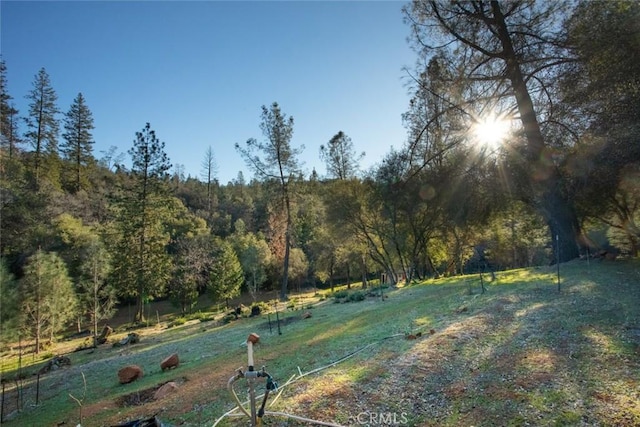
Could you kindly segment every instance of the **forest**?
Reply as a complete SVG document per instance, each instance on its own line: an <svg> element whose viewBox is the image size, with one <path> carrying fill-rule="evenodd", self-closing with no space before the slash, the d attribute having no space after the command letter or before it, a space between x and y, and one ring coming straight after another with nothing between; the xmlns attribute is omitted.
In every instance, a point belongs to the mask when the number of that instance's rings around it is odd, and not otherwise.
<svg viewBox="0 0 640 427"><path fill-rule="evenodd" d="M11 65L0 61L0 315L2 344L25 338L34 340L36 351L72 325L98 333L99 323L111 317L119 303L135 304L134 322L144 321L144 304L155 299L170 299L183 314L191 311L202 294L223 303L243 292L277 290L284 301L290 292L309 287L325 287L382 277L389 283L563 262L580 257L637 257L640 250L640 50L640 3L629 1L591 2L415 2L405 5L404 17L416 55L415 65L406 68L406 84L412 98L402 118L408 135L402 148L391 151L368 171L359 167L362 157L345 131L339 131L318 150L328 173L305 176L299 164L300 148L293 145L294 121L277 102L263 106L259 120L262 136L235 145L256 177L247 183L242 173L226 186L217 181L214 146L203 153L200 177L188 176L165 155L165 143L148 122L131 131L133 144L125 154L115 148L95 154L92 111L80 91L70 106L58 106L56 91L44 67L36 72L29 94L11 94L6 74ZM26 96L29 111L17 111L13 96ZM498 123L507 130L497 136Z"/></svg>

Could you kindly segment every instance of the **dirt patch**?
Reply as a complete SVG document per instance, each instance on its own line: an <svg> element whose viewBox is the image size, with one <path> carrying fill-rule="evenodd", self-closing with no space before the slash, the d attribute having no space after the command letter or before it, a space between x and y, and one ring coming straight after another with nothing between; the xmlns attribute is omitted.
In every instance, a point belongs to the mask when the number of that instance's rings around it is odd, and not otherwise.
<svg viewBox="0 0 640 427"><path fill-rule="evenodd" d="M180 385L189 380L185 377L166 381L155 386L128 394L117 398L115 402L118 407L140 406L155 400L154 395L158 389L169 382L173 382Z"/></svg>

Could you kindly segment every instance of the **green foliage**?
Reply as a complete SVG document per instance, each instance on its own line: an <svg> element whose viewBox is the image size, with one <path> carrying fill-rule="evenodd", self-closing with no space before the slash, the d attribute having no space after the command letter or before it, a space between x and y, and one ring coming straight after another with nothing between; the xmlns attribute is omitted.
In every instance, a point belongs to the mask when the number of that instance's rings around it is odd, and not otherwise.
<svg viewBox="0 0 640 427"><path fill-rule="evenodd" d="M68 275L66 266L61 258L53 252L46 253L39 250L29 259L25 269L25 275L20 281L19 289L21 313L22 317L21 322L23 327L36 342L36 353L42 348L42 339L47 334L50 341L54 340L55 334L62 330L66 325L76 314L77 300L72 283Z"/></svg>
<svg viewBox="0 0 640 427"><path fill-rule="evenodd" d="M186 323L187 322L187 318L182 316L181 317L177 317L171 320L171 321L168 325L168 327L173 327L182 325Z"/></svg>
<svg viewBox="0 0 640 427"><path fill-rule="evenodd" d="M357 302L364 301L368 295L368 291L364 290L351 291L349 290L343 289L332 293L331 295L335 300L336 303L343 302Z"/></svg>
<svg viewBox="0 0 640 427"><path fill-rule="evenodd" d="M82 188L86 188L88 184L86 173L86 166L93 160L92 151L93 137L91 132L94 128L92 114L85 102L83 95L79 93L65 115L64 124L65 131L62 135L65 141L60 147L60 151L73 167L71 181L71 187L76 193Z"/></svg>
<svg viewBox="0 0 640 427"><path fill-rule="evenodd" d="M215 257L210 270L208 286L209 294L214 301L226 301L240 294L240 288L244 280L243 271L237 256L231 245L228 242L220 241L217 248Z"/></svg>
<svg viewBox="0 0 640 427"><path fill-rule="evenodd" d="M33 88L26 97L29 102L29 110L26 122L28 131L24 134L26 139L34 149L32 169L36 189L40 182L41 175L47 176L52 183L57 184L55 178L60 175L57 167L59 122L56 116L59 112L57 105L57 95L51 84L49 77L45 69L41 67L32 84Z"/></svg>
<svg viewBox="0 0 640 427"><path fill-rule="evenodd" d="M4 344L17 338L18 325L19 321L19 295L17 287L18 283L10 272L7 266L5 258L0 258L0 343Z"/></svg>
<svg viewBox="0 0 640 427"><path fill-rule="evenodd" d="M112 270L112 259L110 254L106 249L102 241L98 239L93 239L89 244L82 248L81 255L78 296L80 303L80 312L88 315L92 321L93 335L97 337L99 333L98 326L98 322L111 318L115 311L115 306L117 302L116 288L107 280Z"/></svg>
<svg viewBox="0 0 640 427"><path fill-rule="evenodd" d="M349 291L345 289L341 289L343 290L339 290L332 293L331 296L336 299L340 299L345 298L349 295Z"/></svg>
<svg viewBox="0 0 640 427"><path fill-rule="evenodd" d="M320 158L325 161L326 166L329 177L343 180L355 177L359 169L359 163L366 154L363 152L356 155L351 138L346 135L343 131L340 131L332 137L326 146L321 144L320 149Z"/></svg>
<svg viewBox="0 0 640 427"><path fill-rule="evenodd" d="M263 314L264 314L272 310L272 308L269 304L268 302L263 301L260 301L256 302L251 305L251 309L256 306L260 308L260 313Z"/></svg>
<svg viewBox="0 0 640 427"><path fill-rule="evenodd" d="M163 181L171 165L164 150L164 143L160 142L148 122L144 129L136 134L134 145L129 151L132 158L132 185L125 189L125 194L119 203L117 215L117 225L120 237L114 248L114 279L120 293L125 296L136 298L135 321L144 320L144 301L162 295L172 273L172 261L166 250L170 240L170 234L166 228L172 213L170 200L166 195L166 189Z"/></svg>
<svg viewBox="0 0 640 427"><path fill-rule="evenodd" d="M568 114L567 120L578 137L578 148L572 158L567 171L576 184L576 199L581 215L615 229L613 239L634 256L640 251L640 232L637 224L638 188L637 182L640 147L637 143L640 132L640 68L635 58L640 46L640 40L632 29L640 18L640 5L636 2L621 1L595 2L584 1L579 3L565 26L567 42L577 57L577 61L568 66L561 81L560 88Z"/></svg>
<svg viewBox="0 0 640 427"><path fill-rule="evenodd" d="M211 264L211 242L208 236L200 235L191 237L184 235L175 240L173 245L174 249L175 269L173 276L169 284L168 293L174 305L180 307L183 314L190 312L195 305L201 290L205 289L207 285L207 279Z"/></svg>
<svg viewBox="0 0 640 427"><path fill-rule="evenodd" d="M267 280L267 268L272 262L272 255L264 236L255 233L247 232L244 220L238 219L234 225L235 231L230 237L230 240L241 264L244 274L245 282L250 293L255 294Z"/></svg>
<svg viewBox="0 0 640 427"><path fill-rule="evenodd" d="M4 60L0 58L0 138L2 149L6 150L9 160L13 160L17 157L18 151L18 145L22 142L19 135L18 124L18 112L11 100L14 98L8 93L6 73L6 65Z"/></svg>
<svg viewBox="0 0 640 427"><path fill-rule="evenodd" d="M234 145L245 160L247 164L258 176L266 181L274 181L278 183L280 196L279 203L275 204L279 211L275 213L274 217L286 219L284 230L284 244L282 282L280 297L284 301L288 289L289 261L289 251L291 247L292 217L292 193L291 188L292 183L300 174L300 168L298 158L304 147L294 148L290 145L293 134L293 117L288 117L282 112L278 103L274 102L269 109L263 104L260 127L263 134L266 138L266 142L260 142L252 138L247 141L245 149L238 144Z"/></svg>

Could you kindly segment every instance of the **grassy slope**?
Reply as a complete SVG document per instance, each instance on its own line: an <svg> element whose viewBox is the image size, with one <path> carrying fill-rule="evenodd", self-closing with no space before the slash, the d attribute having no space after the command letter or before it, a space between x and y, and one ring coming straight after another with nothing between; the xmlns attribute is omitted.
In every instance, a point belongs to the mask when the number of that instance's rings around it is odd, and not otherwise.
<svg viewBox="0 0 640 427"><path fill-rule="evenodd" d="M216 326L211 322L174 328L158 333L142 331L143 343L122 350L105 346L92 353L71 353L72 367L43 376L40 387L40 405L16 415L7 425L42 426L77 423L79 412L69 393L79 398L83 395L82 372L86 376L87 392L83 405L83 427L107 425L157 413L163 421L186 426L209 425L234 405L224 386L235 369L246 363L246 348L240 345L251 331L262 336L256 351L256 365L267 364L267 370L282 384L294 374L321 367L371 343L375 343L340 364L304 378L284 388L282 396L270 410L281 411L321 420L356 426L359 413L393 413L408 425L640 425L640 262L634 261L591 263L576 261L562 266L562 293L556 291L554 268L538 268L500 273L481 295L477 276L440 280L393 290L383 302L371 298L363 302L343 304L325 303L312 310L313 317L300 321L300 311L286 313L289 320L281 335L269 332L265 317L241 320L225 326ZM175 379L181 384L177 395L139 406L120 407L116 398ZM144 379L128 385L117 384L117 369L133 362L145 369ZM173 352L180 354L180 368L162 374L158 362ZM265 417L264 425L283 425L284 420ZM227 419L221 425L246 425L246 420ZM417 340L406 340L402 334L423 332ZM27 389L27 404L32 399Z"/></svg>

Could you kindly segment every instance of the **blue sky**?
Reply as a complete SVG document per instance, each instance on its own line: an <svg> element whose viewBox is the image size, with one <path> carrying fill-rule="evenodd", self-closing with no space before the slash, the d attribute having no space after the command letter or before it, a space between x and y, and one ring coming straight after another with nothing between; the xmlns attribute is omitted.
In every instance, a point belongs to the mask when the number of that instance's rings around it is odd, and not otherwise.
<svg viewBox="0 0 640 427"><path fill-rule="evenodd" d="M202 160L208 146L212 146L218 166L217 178L225 185L242 171L248 181L253 175L233 146L250 138L264 139L259 128L261 107L278 101L283 112L295 118L292 147L306 146L301 158L308 174L314 167L322 177L327 170L319 158L319 147L341 129L352 138L356 150L367 152L361 168L365 169L380 161L392 146L399 148L407 137L400 116L409 106L404 67L413 65L416 58L405 41L410 29L402 22L401 2L330 1L190 2L147 1L133 2L26 2L0 1L0 48L7 67L8 90L22 116L28 112L26 97L37 71L44 66L58 95L58 108L65 113L78 92L82 92L94 117L94 155L98 158L112 145L124 153L132 146L135 135L148 121L165 147L173 164L184 164L186 174L200 177Z"/></svg>

